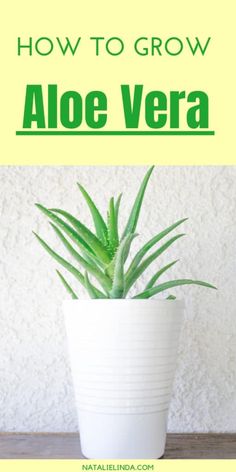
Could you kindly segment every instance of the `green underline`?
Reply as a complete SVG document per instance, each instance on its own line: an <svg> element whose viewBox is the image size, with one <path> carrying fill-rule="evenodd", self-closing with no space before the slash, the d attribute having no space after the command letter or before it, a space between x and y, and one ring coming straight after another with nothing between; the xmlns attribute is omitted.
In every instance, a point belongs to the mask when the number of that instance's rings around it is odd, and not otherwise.
<svg viewBox="0 0 236 472"><path fill-rule="evenodd" d="M89 131L55 131L50 130L44 131L24 131L16 131L16 136L44 136L48 135L53 136L74 136L72 135L79 136L94 136L98 135L105 136L149 136L153 135L156 136L175 136L179 135L184 136L210 136L215 135L215 131L210 130L204 131L186 131L182 130L156 131L140 131L128 130L120 131L116 130L110 131L100 131L102 130L93 131L89 130Z"/></svg>

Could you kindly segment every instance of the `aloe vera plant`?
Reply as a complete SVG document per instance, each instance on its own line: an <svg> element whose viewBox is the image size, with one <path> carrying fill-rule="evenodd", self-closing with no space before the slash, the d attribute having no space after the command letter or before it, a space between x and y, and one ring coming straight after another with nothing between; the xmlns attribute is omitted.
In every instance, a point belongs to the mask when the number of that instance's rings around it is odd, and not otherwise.
<svg viewBox="0 0 236 472"><path fill-rule="evenodd" d="M126 268L127 261L133 239L138 236L136 230L146 188L153 170L154 166L149 169L144 177L130 213L125 229L120 236L119 225L119 216L121 195L115 200L113 196L109 201L107 219L105 220L94 202L82 185L78 184L79 189L90 211L94 225L94 233L77 218L64 210L55 208L49 209L37 203L37 208L48 217L53 230L74 261L73 265L57 253L38 235L34 233L37 239L44 249L86 289L90 297L94 299L104 298L119 299L127 297L130 289L149 266L176 241L184 235L183 233L173 236L150 253L150 250L164 238L187 220L187 218L179 220L156 235L140 248ZM193 284L216 289L213 285L199 280L185 279L170 280L159 284L160 277L178 262L175 260L157 270L142 291L131 298L138 299L145 299L178 286ZM79 298L76 290L72 288L64 276L57 270L59 278L67 291L73 299ZM170 294L167 298L171 300L175 299L174 295Z"/></svg>

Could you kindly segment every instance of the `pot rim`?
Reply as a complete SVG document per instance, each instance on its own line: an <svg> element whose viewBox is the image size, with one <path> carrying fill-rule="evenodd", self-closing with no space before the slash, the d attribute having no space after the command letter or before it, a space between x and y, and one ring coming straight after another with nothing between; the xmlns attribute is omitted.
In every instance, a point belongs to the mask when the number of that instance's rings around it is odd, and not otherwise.
<svg viewBox="0 0 236 472"><path fill-rule="evenodd" d="M77 299L65 300L62 302L63 306L70 305L77 303L77 304L84 303L88 304L101 303L117 304L118 303L125 304L129 304L146 305L144 304L153 305L162 305L173 306L173 305L180 308L185 308L185 300L183 299L168 300L166 299L133 299L129 298L123 299L93 299L79 298L81 299Z"/></svg>

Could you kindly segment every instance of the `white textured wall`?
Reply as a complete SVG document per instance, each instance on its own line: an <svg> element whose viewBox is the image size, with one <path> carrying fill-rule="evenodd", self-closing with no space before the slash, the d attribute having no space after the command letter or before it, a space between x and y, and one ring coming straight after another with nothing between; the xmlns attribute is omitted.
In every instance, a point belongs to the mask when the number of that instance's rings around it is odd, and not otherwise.
<svg viewBox="0 0 236 472"><path fill-rule="evenodd" d="M77 427L76 415L69 367L65 347L64 329L60 302L66 296L54 272L55 264L33 238L31 230L36 230L56 247L59 247L44 218L33 205L37 200L48 206L58 206L79 214L89 224L90 217L75 184L77 180L86 186L96 199L100 207L105 211L107 198L113 193L125 192L121 211L126 219L136 189L146 169L137 167L0 167L0 377L0 431L75 431ZM136 246L164 227L185 216L191 219L183 226L188 236L178 242L162 258L162 263L181 257L181 261L171 272L177 277L190 277L201 278L216 284L219 288L218 292L196 287L178 289L178 293L186 297L186 317L181 341L179 362L169 420L169 431L236 431L236 167L162 167L155 170L148 189L139 227L142 236Z"/></svg>

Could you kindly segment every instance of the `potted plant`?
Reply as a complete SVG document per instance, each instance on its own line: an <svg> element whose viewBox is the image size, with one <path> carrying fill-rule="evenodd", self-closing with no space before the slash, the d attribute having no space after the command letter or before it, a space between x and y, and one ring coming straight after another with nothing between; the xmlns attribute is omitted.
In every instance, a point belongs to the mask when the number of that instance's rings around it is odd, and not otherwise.
<svg viewBox="0 0 236 472"><path fill-rule="evenodd" d="M87 291L90 299L79 299L78 293L57 269L57 274L72 299L64 302L65 320L73 380L77 404L82 451L85 457L91 458L136 459L146 459L159 458L164 454L167 417L175 368L179 335L183 319L184 303L167 292L175 287L188 284L195 284L211 288L216 288L208 283L197 280L185 279L171 280L160 283L159 280L177 261L172 262L158 269L141 292L129 298L129 291L136 281L153 262L176 241L184 234L176 234L163 243L160 242L187 219L182 219L157 234L144 245L129 262L129 252L133 239L137 237L136 229L145 191L153 169L152 166L146 174L140 187L124 230L121 236L118 225L121 195L116 200L112 197L109 202L108 217L106 221L85 189L79 183L79 188L90 210L95 228L94 233L78 219L66 211L54 208L48 209L39 204L35 204L49 219L55 233L74 260L72 264L55 252L41 237L34 233L39 242L53 258L71 274ZM168 293L167 299L152 299L155 295L163 292ZM150 251L157 243L161 244L150 254Z"/></svg>

